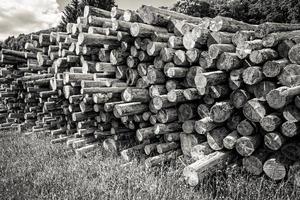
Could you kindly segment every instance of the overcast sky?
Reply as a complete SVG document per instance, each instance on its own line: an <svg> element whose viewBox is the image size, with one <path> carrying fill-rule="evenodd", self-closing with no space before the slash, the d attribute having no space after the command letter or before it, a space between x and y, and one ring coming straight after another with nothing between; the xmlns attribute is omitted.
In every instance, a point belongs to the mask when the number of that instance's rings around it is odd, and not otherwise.
<svg viewBox="0 0 300 200"><path fill-rule="evenodd" d="M60 12L64 7L70 0L0 0L0 40L4 40L9 36L13 35L17 36L21 33L29 33L56 26L60 20L61 16ZM117 5L121 8L126 9L135 9L139 8L143 4L147 5L160 6L169 6L175 3L177 0L116 0Z"/></svg>

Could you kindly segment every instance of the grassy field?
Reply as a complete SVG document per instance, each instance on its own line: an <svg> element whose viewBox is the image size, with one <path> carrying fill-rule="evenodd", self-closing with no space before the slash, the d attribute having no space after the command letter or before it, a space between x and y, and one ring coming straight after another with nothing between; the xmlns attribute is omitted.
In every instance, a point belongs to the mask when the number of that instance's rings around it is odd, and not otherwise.
<svg viewBox="0 0 300 200"><path fill-rule="evenodd" d="M126 165L119 157L112 155L106 155L100 150L93 156L86 158L79 158L75 156L73 152L65 147L65 145L50 145L50 138L40 135L25 136L11 132L0 132L0 199L102 199L140 199L144 200L151 199L176 199L180 200L185 199L250 199L260 200L273 199L300 199L300 191L286 180L278 183L269 180L265 177L254 177L248 174L238 167L229 170L217 172L217 174L206 179L200 186L193 188L187 187L181 176L183 164L179 162L170 163L170 165L146 170L142 163L136 161Z"/></svg>

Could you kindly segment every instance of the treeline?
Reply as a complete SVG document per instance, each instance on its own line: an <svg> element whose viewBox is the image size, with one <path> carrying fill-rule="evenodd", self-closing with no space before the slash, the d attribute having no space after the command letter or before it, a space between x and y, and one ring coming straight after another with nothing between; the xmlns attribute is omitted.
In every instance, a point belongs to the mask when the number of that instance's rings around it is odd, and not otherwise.
<svg viewBox="0 0 300 200"><path fill-rule="evenodd" d="M165 9L169 9L186 14L198 17L214 17L218 15L229 17L246 22L256 24L268 21L270 22L291 23L300 23L300 0L182 0L171 6ZM63 12L63 16L60 24L58 25L57 30L65 30L66 24L69 23L76 23L77 16L82 16L85 5L93 6L107 10L109 10L116 5L114 0L72 0L65 8ZM22 34L17 37L12 36L6 39L1 45L0 41L0 47L18 50L22 50L27 39L29 39L29 35ZM44 32L51 32L56 28L52 28Z"/></svg>
<svg viewBox="0 0 300 200"><path fill-rule="evenodd" d="M229 17L246 22L251 23L257 24L265 22L295 23L300 23L300 0L184 0L182 1L178 1L172 8L172 10L194 16L201 17L214 17L218 15Z"/></svg>

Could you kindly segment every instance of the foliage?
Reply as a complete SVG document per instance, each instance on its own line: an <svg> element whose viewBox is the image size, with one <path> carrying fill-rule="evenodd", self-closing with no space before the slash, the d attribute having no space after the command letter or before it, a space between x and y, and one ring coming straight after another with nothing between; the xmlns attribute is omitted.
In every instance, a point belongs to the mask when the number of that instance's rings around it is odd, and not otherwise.
<svg viewBox="0 0 300 200"><path fill-rule="evenodd" d="M16 37L14 36L9 36L7 39L0 43L0 49L3 48L10 49L14 50L23 51L25 46L26 42L30 41L30 36L31 34L21 34L20 35ZM57 31L57 29L55 28L51 28L49 29L43 30L33 33L32 34L35 34L39 35L41 33L49 33L53 31Z"/></svg>
<svg viewBox="0 0 300 200"><path fill-rule="evenodd" d="M209 16L211 15L210 10L210 5L209 3L204 1L190 0L187 0L183 1L179 1L174 5L172 10L179 12L184 13L190 14L196 17L204 17Z"/></svg>
<svg viewBox="0 0 300 200"><path fill-rule="evenodd" d="M73 152L63 144L51 145L48 137L43 136L43 133L39 133L28 136L11 132L0 132L0 189L1 199L120 199L168 199L172 200L197 199L209 199L213 200L222 199L264 200L283 199L299 199L300 190L296 188L287 180L277 183L268 179L264 176L257 177L247 174L241 167L228 167L227 170L216 171L217 174L211 176L206 179L196 188L192 188L187 186L181 176L183 165L181 162L174 162L168 165L149 169L146 169L143 164L137 161L126 163L117 156L111 155L100 149L87 158L83 158L75 157Z"/></svg>
<svg viewBox="0 0 300 200"><path fill-rule="evenodd" d="M181 0L174 5L172 9L189 15L196 16L204 16L213 17L219 15L229 17L250 23L254 23L256 24L266 22L295 23L300 23L300 0L199 0Z"/></svg>
<svg viewBox="0 0 300 200"><path fill-rule="evenodd" d="M59 29L62 31L64 31L66 27L67 23L76 23L76 21L78 17L83 15L84 7L87 5L92 6L106 10L109 10L109 12L114 5L115 5L115 1L113 0L71 0L71 1L65 8L63 12L63 14L61 22L59 25Z"/></svg>

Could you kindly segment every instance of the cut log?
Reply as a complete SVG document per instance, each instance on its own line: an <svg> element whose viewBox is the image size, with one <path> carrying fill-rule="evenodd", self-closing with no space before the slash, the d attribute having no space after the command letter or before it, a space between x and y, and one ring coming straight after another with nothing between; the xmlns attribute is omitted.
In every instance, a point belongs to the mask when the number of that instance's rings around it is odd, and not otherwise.
<svg viewBox="0 0 300 200"><path fill-rule="evenodd" d="M168 123L176 121L178 118L177 109L175 108L169 108L167 109L163 109L158 112L157 116L157 120L161 123Z"/></svg>
<svg viewBox="0 0 300 200"><path fill-rule="evenodd" d="M263 170L268 177L276 181L284 179L287 174L288 167L288 163L290 163L283 155L278 153L273 156L266 161L263 166Z"/></svg>
<svg viewBox="0 0 300 200"><path fill-rule="evenodd" d="M149 91L146 89L130 88L128 88L124 90L121 95L122 100L126 102L149 102L150 100Z"/></svg>
<svg viewBox="0 0 300 200"><path fill-rule="evenodd" d="M289 58L291 62L296 64L300 64L300 55L299 57L300 49L300 44L297 44L291 48L288 54Z"/></svg>
<svg viewBox="0 0 300 200"><path fill-rule="evenodd" d="M113 111L115 116L118 118L125 116L137 114L140 114L148 110L148 106L139 102L133 102L131 103L119 104L115 105L114 109Z"/></svg>
<svg viewBox="0 0 300 200"><path fill-rule="evenodd" d="M258 148L261 143L261 136L258 134L250 136L246 136L240 137L237 141L236 146L236 150L241 156L246 157L251 156L256 149L258 149Z"/></svg>
<svg viewBox="0 0 300 200"><path fill-rule="evenodd" d="M266 108L266 107L263 102L262 102L258 99L255 98L250 100L244 105L243 110L244 116L248 119L253 122L260 122L261 119L265 116L267 111Z"/></svg>
<svg viewBox="0 0 300 200"><path fill-rule="evenodd" d="M271 133L267 133L264 137L264 143L266 146L267 147L272 150L275 151L279 150L283 145L286 141L285 137L281 136L283 135L277 132L269 132Z"/></svg>
<svg viewBox="0 0 300 200"><path fill-rule="evenodd" d="M227 135L223 140L223 145L226 149L230 150L235 149L235 144L236 146L237 141L240 137L237 131L233 131Z"/></svg>
<svg viewBox="0 0 300 200"><path fill-rule="evenodd" d="M163 124L158 124L158 123L154 125L154 133L157 135L161 135L167 133L177 132L182 130L182 126L181 124L176 122L171 122L173 123Z"/></svg>
<svg viewBox="0 0 300 200"><path fill-rule="evenodd" d="M244 120L243 120L238 124L237 129L238 133L243 136L248 136L254 134L256 131L256 124L252 123L246 119Z"/></svg>
<svg viewBox="0 0 300 200"><path fill-rule="evenodd" d="M264 117L260 120L260 125L265 131L270 132L274 131L281 125L282 121L280 117L279 118L278 114L271 114L269 115L268 115Z"/></svg>
<svg viewBox="0 0 300 200"><path fill-rule="evenodd" d="M279 109L284 107L284 106L293 99L291 98L297 95L300 94L300 86L290 87L291 88L283 86L276 89L272 90L267 94L266 99L268 103L269 106L275 109Z"/></svg>
<svg viewBox="0 0 300 200"><path fill-rule="evenodd" d="M216 152L212 149L211 149L208 143L209 142L204 142L200 144L198 144L192 147L190 152L191 156L192 159L196 161L201 159L201 158L214 152Z"/></svg>
<svg viewBox="0 0 300 200"><path fill-rule="evenodd" d="M168 32L167 29L161 27L155 26L139 23L133 23L130 27L130 32L133 37L151 37L151 35L155 32L166 33Z"/></svg>
<svg viewBox="0 0 300 200"><path fill-rule="evenodd" d="M194 134L180 133L180 137L181 149L183 153L183 155L191 157L191 151L194 146L198 144L204 143L206 139L205 136L195 135Z"/></svg>
<svg viewBox="0 0 300 200"><path fill-rule="evenodd" d="M256 64L261 64L266 62L267 61L276 59L278 57L278 53L274 50L269 48L265 49L264 49L252 51L249 58L250 58L250 61Z"/></svg>
<svg viewBox="0 0 300 200"><path fill-rule="evenodd" d="M265 149L259 149L250 156L248 157L244 157L242 161L243 165L243 166L246 170L248 172L254 175L258 176L258 175L262 174L263 170L263 166L268 157L270 153L270 152Z"/></svg>
<svg viewBox="0 0 300 200"><path fill-rule="evenodd" d="M294 64L290 64L288 65L282 69L282 71L278 78L281 84L285 86L289 86L290 87L300 85L300 81L298 77L299 77L300 73L300 65Z"/></svg>
<svg viewBox="0 0 300 200"><path fill-rule="evenodd" d="M266 36L271 33L278 32L290 31L299 30L300 28L299 24L294 24L280 23L268 22L264 22L266 23L261 24L257 27L256 34L258 37L262 38Z"/></svg>
<svg viewBox="0 0 300 200"><path fill-rule="evenodd" d="M220 16L216 16L211 22L210 26L210 30L215 32L220 31L234 33L238 31L245 30L251 31L255 30L254 31L259 27L256 25L248 24L244 22L235 20L234 19Z"/></svg>
<svg viewBox="0 0 300 200"><path fill-rule="evenodd" d="M206 138L207 136L207 141L210 147L214 150L219 151L217 150L222 150L224 148L223 141L223 140L229 133L228 129L221 127L222 128L217 128L212 130L207 133Z"/></svg>
<svg viewBox="0 0 300 200"><path fill-rule="evenodd" d="M201 181L204 178L213 173L218 169L223 168L223 167L228 165L228 163L232 160L234 156L232 152L215 152L205 156L201 159L192 164L185 167L183 171L183 176L187 183L191 186L197 186Z"/></svg>
<svg viewBox="0 0 300 200"><path fill-rule="evenodd" d="M181 146L177 143L175 142L171 142L169 143L163 143L159 144L156 146L157 150L158 153L160 154L168 152L172 150L174 150L179 149L177 148Z"/></svg>
<svg viewBox="0 0 300 200"><path fill-rule="evenodd" d="M288 121L284 122L281 126L281 131L284 136L289 137L293 137L297 135L299 135L300 131L299 133L300 128L300 124L299 122L295 122Z"/></svg>
<svg viewBox="0 0 300 200"><path fill-rule="evenodd" d="M217 127L221 125L220 124L214 123L214 121L209 117L205 117L195 122L195 127L194 127L196 132L199 134L205 134Z"/></svg>
<svg viewBox="0 0 300 200"><path fill-rule="evenodd" d="M229 119L232 114L234 110L234 108L229 102L223 101L225 102L219 102L215 104L215 105L211 107L210 111L210 115L213 121L217 123L225 122L225 121Z"/></svg>

